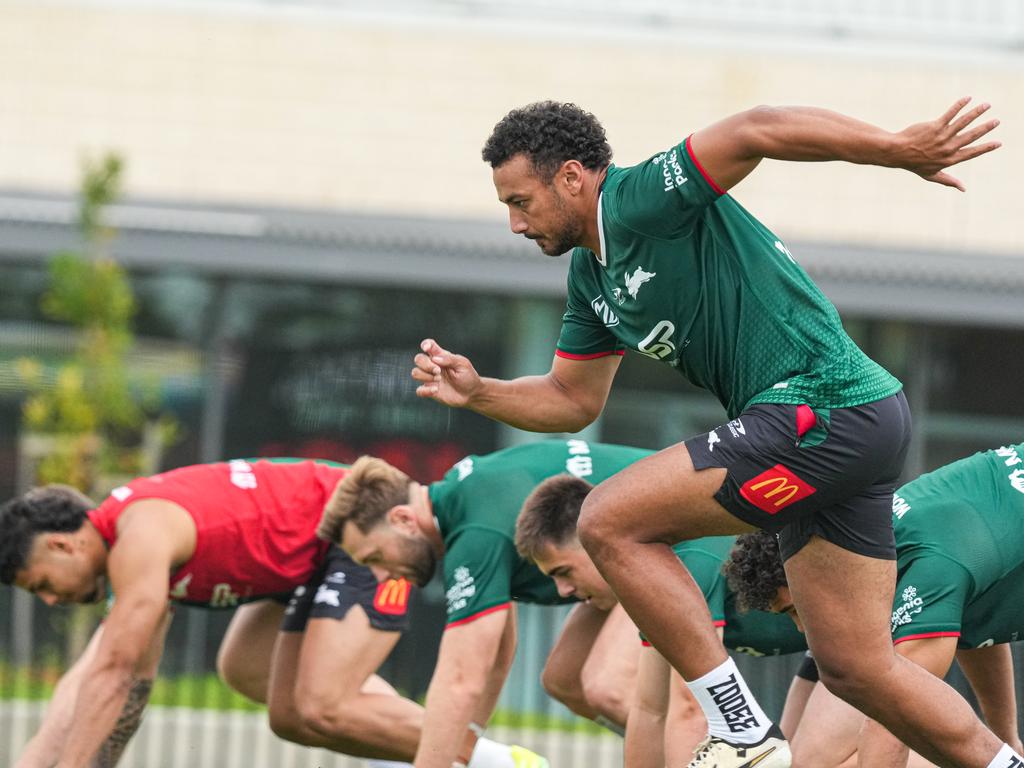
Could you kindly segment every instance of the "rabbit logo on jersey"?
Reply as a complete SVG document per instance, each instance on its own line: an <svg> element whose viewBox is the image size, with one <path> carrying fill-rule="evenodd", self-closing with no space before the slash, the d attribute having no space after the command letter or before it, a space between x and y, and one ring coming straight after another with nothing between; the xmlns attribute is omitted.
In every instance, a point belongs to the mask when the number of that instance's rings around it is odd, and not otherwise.
<svg viewBox="0 0 1024 768"><path fill-rule="evenodd" d="M923 599L918 596L918 591L916 587L912 585L908 585L903 591L901 595L903 603L892 612L891 631L894 632L898 627L906 625L912 622L912 617L922 611L923 607Z"/></svg>

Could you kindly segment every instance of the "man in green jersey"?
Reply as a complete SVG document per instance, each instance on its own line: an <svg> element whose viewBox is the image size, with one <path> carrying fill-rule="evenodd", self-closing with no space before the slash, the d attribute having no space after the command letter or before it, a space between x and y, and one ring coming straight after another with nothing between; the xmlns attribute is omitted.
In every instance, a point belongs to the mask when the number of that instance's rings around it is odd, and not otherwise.
<svg viewBox="0 0 1024 768"><path fill-rule="evenodd" d="M555 581L560 594L610 605L617 599L578 540L577 527L581 506L593 487L588 481L569 475L558 475L542 482L525 501L516 523L516 547L522 557L533 562ZM672 728L663 735L669 708L669 667L645 639L636 693L629 716L625 752L629 768L662 768L667 765L680 765L689 760L695 746L706 736L707 726L701 711L684 686L672 686ZM784 617L761 611L742 613L735 610L735 601L720 570L736 537L726 536L705 538L679 544L673 550L692 575L704 597L713 623L726 648L756 656L775 655L806 651L804 636Z"/></svg>
<svg viewBox="0 0 1024 768"><path fill-rule="evenodd" d="M424 728L414 763L417 768L447 768L465 763L461 734L469 727L481 730L489 719L513 659L516 642L515 601L542 604L565 603L553 581L517 554L514 542L514 525L519 508L532 489L546 478L566 472L600 482L648 454L648 450L588 443L582 440L553 440L505 449L485 456L470 456L457 463L441 481L423 487L380 459L362 457L326 504L318 535L341 546L356 562L370 567L380 578L397 573L420 585L427 583L442 556L448 621L427 695ZM573 653L551 652L563 658L576 655L580 662L603 647L611 669L632 657L620 651L623 644L629 647L636 630L613 603L588 602L576 608L558 644L573 647ZM610 631L623 638L618 648L609 648L600 636ZM624 723L628 700L617 720Z"/></svg>
<svg viewBox="0 0 1024 768"><path fill-rule="evenodd" d="M968 108L964 98L938 118L892 133L833 112L811 108L758 108L724 119L634 167L616 168L600 122L574 105L546 101L514 110L499 122L484 147L499 199L509 207L511 230L533 240L550 256L573 250L562 330L550 373L507 381L480 377L469 360L426 338L414 362L418 394L532 431L577 431L593 421L604 407L624 347L666 363L719 398L731 422L639 462L590 493L580 519L580 539L634 621L687 681L708 718L711 737L694 763L738 767L775 748L775 734L761 713L731 719L722 691L745 685L715 635L699 592L670 549L675 541L763 528L780 532L789 580L825 683L839 695L890 726L920 751L944 765L1003 768L1024 760L983 728L956 692L894 654L886 631L895 575L888 508L909 438L909 417L899 382L861 352L845 333L837 313L781 241L727 194L766 158L801 161L841 160L910 170L928 181L963 189L945 168L997 148L996 142L978 143L998 122L977 123L989 105ZM768 756L760 768L780 765Z"/></svg>
<svg viewBox="0 0 1024 768"><path fill-rule="evenodd" d="M1024 627L1024 443L977 454L931 472L899 488L893 502L898 578L891 616L891 632L897 654L915 662L939 678L947 673L955 654L969 676L989 725L1007 742L1020 750L1009 650L998 646L1019 639ZM763 533L741 535L727 566L728 579L743 605L789 613L797 620L803 619L793 603L774 537ZM873 721L862 732L860 750L862 764L887 768L906 763L906 748ZM818 736L839 724L838 717L831 717L832 725L814 729Z"/></svg>

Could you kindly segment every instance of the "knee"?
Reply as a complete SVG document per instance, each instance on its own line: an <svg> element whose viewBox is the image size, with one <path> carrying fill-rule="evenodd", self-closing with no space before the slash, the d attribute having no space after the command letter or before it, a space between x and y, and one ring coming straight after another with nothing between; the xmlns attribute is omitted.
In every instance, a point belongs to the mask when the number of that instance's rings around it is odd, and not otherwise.
<svg viewBox="0 0 1024 768"><path fill-rule="evenodd" d="M544 667L541 676L541 684L547 694L552 698L558 701L577 714L585 711L585 701L582 687L578 679L574 681L552 669L550 664Z"/></svg>
<svg viewBox="0 0 1024 768"><path fill-rule="evenodd" d="M283 740L302 745L306 745L309 740L306 736L307 731L303 727L302 721L298 713L292 706L279 703L271 700L268 710L269 725L273 733Z"/></svg>
<svg viewBox="0 0 1024 768"><path fill-rule="evenodd" d="M881 659L873 663L864 663L863 657L854 661L849 658L830 657L827 653L823 659L816 653L815 657L821 682L830 692L857 708L862 704L878 697L880 686L884 685L884 681L892 665Z"/></svg>
<svg viewBox="0 0 1024 768"><path fill-rule="evenodd" d="M325 734L338 739L353 739L358 737L361 731L360 714L359 707L347 706L345 701L315 695L307 693L297 699L295 706L297 718L305 728L321 734Z"/></svg>
<svg viewBox="0 0 1024 768"><path fill-rule="evenodd" d="M593 489L583 502L578 521L577 532L581 543L588 553L593 557L621 534L617 529L615 516L610 502L606 501L607 493L599 486Z"/></svg>
<svg viewBox="0 0 1024 768"><path fill-rule="evenodd" d="M624 686L616 684L598 676L585 676L582 682L583 694L585 700L590 709L607 718L617 722L624 722L625 716L628 712L631 705L631 691Z"/></svg>

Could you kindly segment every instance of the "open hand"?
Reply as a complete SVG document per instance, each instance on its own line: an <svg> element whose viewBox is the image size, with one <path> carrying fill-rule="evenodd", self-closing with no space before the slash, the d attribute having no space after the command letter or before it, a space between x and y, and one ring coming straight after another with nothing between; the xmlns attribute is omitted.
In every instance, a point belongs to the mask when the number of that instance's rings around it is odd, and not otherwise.
<svg viewBox="0 0 1024 768"><path fill-rule="evenodd" d="M927 180L964 191L964 187L960 180L945 172L946 168L1000 148L1001 142L995 141L975 144L1000 124L996 118L980 124L974 124L991 106L985 102L960 114L970 101L970 97L958 99L939 119L912 125L897 134L898 142L894 165L913 172Z"/></svg>
<svg viewBox="0 0 1024 768"><path fill-rule="evenodd" d="M481 380L468 358L450 352L444 349L433 339L425 339L420 343L421 352L414 357L416 367L412 369L412 377L421 384L415 389L418 396L432 399L443 404L455 407L464 407L469 403L473 395L481 386Z"/></svg>

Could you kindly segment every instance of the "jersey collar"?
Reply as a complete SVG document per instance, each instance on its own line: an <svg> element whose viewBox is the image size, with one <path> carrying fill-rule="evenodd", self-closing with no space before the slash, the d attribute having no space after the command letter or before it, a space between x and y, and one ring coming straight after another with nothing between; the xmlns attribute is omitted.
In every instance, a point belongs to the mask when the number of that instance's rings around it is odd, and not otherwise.
<svg viewBox="0 0 1024 768"><path fill-rule="evenodd" d="M604 230L603 217L603 188L599 193L597 207L597 220L598 228L600 253L594 253L596 259L603 267L607 267L607 247Z"/></svg>

